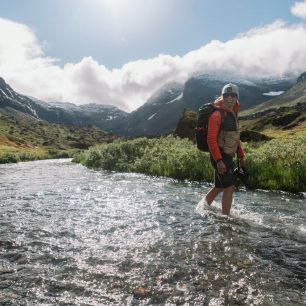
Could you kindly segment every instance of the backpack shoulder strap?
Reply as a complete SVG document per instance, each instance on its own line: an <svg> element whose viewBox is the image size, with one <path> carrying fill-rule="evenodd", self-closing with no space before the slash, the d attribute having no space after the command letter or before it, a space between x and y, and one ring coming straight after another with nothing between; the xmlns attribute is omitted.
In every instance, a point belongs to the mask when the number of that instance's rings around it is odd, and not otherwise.
<svg viewBox="0 0 306 306"><path fill-rule="evenodd" d="M225 116L226 118L226 114L225 110L216 108L215 109L211 114L211 115L216 112L219 112L221 116L221 122L223 123Z"/></svg>
<svg viewBox="0 0 306 306"><path fill-rule="evenodd" d="M224 109L220 110L219 109L221 116L221 123L222 125L226 116L226 113Z"/></svg>

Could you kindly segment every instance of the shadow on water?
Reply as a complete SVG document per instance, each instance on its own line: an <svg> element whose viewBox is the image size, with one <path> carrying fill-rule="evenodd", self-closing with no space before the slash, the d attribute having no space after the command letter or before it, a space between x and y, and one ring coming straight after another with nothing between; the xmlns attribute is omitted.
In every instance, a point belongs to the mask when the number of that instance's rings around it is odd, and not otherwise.
<svg viewBox="0 0 306 306"><path fill-rule="evenodd" d="M305 244L306 240L304 199L283 195L244 191L236 193L231 217L222 217L218 202L207 208L199 200L209 187L187 182L182 183L169 179L147 177L143 175L114 173L90 170L66 161L46 161L40 162L1 166L0 191L1 201L0 224L2 230L0 234L0 305L211 305L305 305Z"/></svg>

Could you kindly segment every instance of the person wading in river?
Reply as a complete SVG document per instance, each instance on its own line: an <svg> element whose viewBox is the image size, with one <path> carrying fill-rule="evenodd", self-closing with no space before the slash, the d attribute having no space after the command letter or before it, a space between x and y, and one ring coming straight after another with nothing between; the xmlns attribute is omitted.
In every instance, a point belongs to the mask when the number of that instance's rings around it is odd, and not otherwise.
<svg viewBox="0 0 306 306"><path fill-rule="evenodd" d="M240 167L245 167L245 155L240 140L240 136L237 115L240 107L238 102L239 94L238 87L230 82L222 88L222 96L217 99L214 103L216 109L209 118L208 125L208 130L207 141L210 152L210 156L211 162L215 170L214 173L214 186L206 195L204 199L207 204L210 205L218 194L223 192L222 199L222 214L229 215L232 203L233 193L235 189L235 185L236 177L234 173L234 167L233 158L237 153L239 160Z"/></svg>

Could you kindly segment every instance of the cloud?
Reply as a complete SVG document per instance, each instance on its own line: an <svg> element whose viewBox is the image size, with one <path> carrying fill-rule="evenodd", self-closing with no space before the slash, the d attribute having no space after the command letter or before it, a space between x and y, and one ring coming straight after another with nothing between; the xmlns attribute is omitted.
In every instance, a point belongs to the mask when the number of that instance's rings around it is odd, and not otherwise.
<svg viewBox="0 0 306 306"><path fill-rule="evenodd" d="M291 13L296 16L302 18L306 19L306 1L302 1L304 2L296 2L292 8L291 6Z"/></svg>
<svg viewBox="0 0 306 306"><path fill-rule="evenodd" d="M117 69L109 70L91 57L86 57L77 63L68 63L61 67L57 64L57 59L45 56L42 43L38 40L33 30L25 25L8 20L0 19L0 75L18 92L33 96L46 101L66 101L78 104L92 103L111 104L127 111L131 111L139 107L160 87L166 83L172 81L184 82L192 75L196 73L225 73L244 78L279 77L292 74L296 75L306 70L306 28L303 24L288 26L285 22L278 20L265 26L251 29L247 32L239 34L231 40L224 42L215 40L208 43L198 50L194 50L182 56L173 56L161 54L154 58L130 62Z"/></svg>

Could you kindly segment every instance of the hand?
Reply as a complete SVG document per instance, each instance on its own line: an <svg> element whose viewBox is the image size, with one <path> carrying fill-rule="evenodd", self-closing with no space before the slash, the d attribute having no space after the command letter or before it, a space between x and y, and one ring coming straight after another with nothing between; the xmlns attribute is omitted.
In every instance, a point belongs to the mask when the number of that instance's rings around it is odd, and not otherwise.
<svg viewBox="0 0 306 306"><path fill-rule="evenodd" d="M226 171L226 166L222 160L218 162L217 163L217 170L219 174L224 174Z"/></svg>

